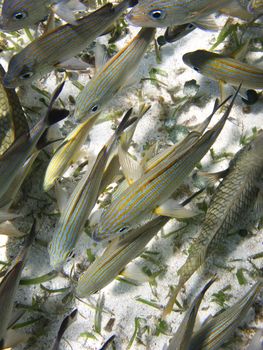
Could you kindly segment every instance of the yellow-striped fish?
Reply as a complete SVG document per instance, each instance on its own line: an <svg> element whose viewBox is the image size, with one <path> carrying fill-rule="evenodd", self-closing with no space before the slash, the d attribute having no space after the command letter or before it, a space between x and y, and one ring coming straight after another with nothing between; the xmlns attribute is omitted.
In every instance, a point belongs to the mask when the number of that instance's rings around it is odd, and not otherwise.
<svg viewBox="0 0 263 350"><path fill-rule="evenodd" d="M92 127L96 121L98 114L85 122L79 125L69 134L58 148L49 163L45 174L43 186L45 192L49 190L54 186L56 180L63 175L78 152L86 140L89 132Z"/></svg>
<svg viewBox="0 0 263 350"><path fill-rule="evenodd" d="M198 162L202 159L214 142L222 129L234 102L234 98L230 105L219 122L210 130L197 140L194 144L178 157L176 149L172 152L157 165L132 184L118 196L104 212L98 225L93 237L95 240L110 239L122 235L126 235L129 230L134 226L139 224L142 220L155 211L160 215L165 215L159 206L163 204L182 183Z"/></svg>
<svg viewBox="0 0 263 350"><path fill-rule="evenodd" d="M41 119L29 132L22 135L18 138L15 141L9 148L0 158L0 198L4 195L9 188L10 184L14 181L21 168L24 164L32 155L36 150L39 146L41 149L41 142L45 140L45 132L50 126L59 121L63 119L68 116L68 111L64 110L60 110L52 109L53 104L59 95L59 94L62 89L64 84L61 84L55 91L50 103L48 110L44 118Z"/></svg>
<svg viewBox="0 0 263 350"><path fill-rule="evenodd" d="M113 240L105 250L101 256L99 256L79 278L76 293L80 297L86 297L100 290L110 283L125 267L129 262L141 254L148 243L169 220L169 218L159 216L148 223L130 232L128 237L124 240L120 240L118 237Z"/></svg>
<svg viewBox="0 0 263 350"><path fill-rule="evenodd" d="M131 114L131 109L124 117L115 133L101 150L91 171L92 172L87 172L78 184L70 197L57 225L55 232L49 247L50 264L55 269L60 269L72 252L79 237L82 232L86 221L98 198L100 186L104 170L110 155L121 133L128 125L128 119Z"/></svg>
<svg viewBox="0 0 263 350"><path fill-rule="evenodd" d="M199 73L211 79L236 86L242 85L243 88L252 89L263 89L263 69L258 68L253 65L250 65L229 57L211 52L203 50L196 50L198 51L191 52L184 55L183 58L184 63L192 68Z"/></svg>
<svg viewBox="0 0 263 350"><path fill-rule="evenodd" d="M100 112L107 102L109 102L120 89L131 75L134 73L137 68L155 33L155 29L150 28L146 29L143 28L124 48L111 59L98 72L88 83L77 97L76 101L75 120L82 121Z"/></svg>
<svg viewBox="0 0 263 350"><path fill-rule="evenodd" d="M10 147L15 140L23 134L29 131L28 124L21 105L17 95L14 89L6 89L3 84L3 80L5 73L4 69L0 64L0 156Z"/></svg>
<svg viewBox="0 0 263 350"><path fill-rule="evenodd" d="M220 349L222 345L232 336L235 330L245 317L263 286L262 280L255 283L245 295L232 306L228 308L224 311L215 316L210 320L203 325L193 336L189 345L188 350L198 350L196 349L215 350Z"/></svg>
<svg viewBox="0 0 263 350"><path fill-rule="evenodd" d="M0 29L4 31L13 31L30 26L39 22L47 17L50 12L50 9L52 5L52 11L56 12L62 18L71 23L74 23L75 19L73 12L78 11L84 10L87 8L77 0L4 0L2 7L2 13L0 19Z"/></svg>
<svg viewBox="0 0 263 350"><path fill-rule="evenodd" d="M4 79L4 83L6 87L16 87L32 81L52 71L55 67L76 55L84 49L95 39L107 29L113 22L117 20L128 7L131 0L124 0L114 8L112 4L107 4L96 11L76 21L76 25L66 24L54 29L32 42L18 53L12 57L9 63L8 70Z"/></svg>
<svg viewBox="0 0 263 350"><path fill-rule="evenodd" d="M179 269L178 273L180 277L178 284L170 299L164 312L164 315L170 313L178 293L183 286L195 272L205 261L206 258L217 245L219 240L227 233L232 230L242 229L247 226L247 222L251 217L248 215L256 208L262 208L262 190L259 185L262 183L263 161L263 131L261 131L256 139L239 151L231 163L226 175L214 195L212 199L200 232L194 243L189 247L189 255L183 266Z"/></svg>
<svg viewBox="0 0 263 350"><path fill-rule="evenodd" d="M203 28L206 28L207 21L205 17L216 11L225 5L229 3L229 0L221 0L217 1L205 0L169 0L165 1L159 0L145 0L139 2L129 13L126 17L131 24L136 26L151 27L166 27L188 23L192 23ZM208 20L208 27L210 24L210 20Z"/></svg>

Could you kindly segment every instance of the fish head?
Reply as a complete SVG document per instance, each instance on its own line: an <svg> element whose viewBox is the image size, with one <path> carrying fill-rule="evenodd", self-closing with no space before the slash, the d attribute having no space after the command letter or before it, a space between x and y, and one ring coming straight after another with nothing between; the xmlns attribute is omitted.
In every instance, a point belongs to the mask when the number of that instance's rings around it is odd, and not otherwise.
<svg viewBox="0 0 263 350"><path fill-rule="evenodd" d="M92 234L92 239L97 242L105 240L111 241L113 238L125 236L125 235L133 228L126 224L127 223L122 223L117 220L115 221L108 220L107 216L107 212L106 211L106 216L102 215L101 219L95 228L95 229Z"/></svg>
<svg viewBox="0 0 263 350"><path fill-rule="evenodd" d="M199 73L202 74L206 71L207 66L211 63L213 59L216 59L217 55L212 52L207 51L203 50L198 50L196 51L187 53L183 55L183 62L190 67Z"/></svg>
<svg viewBox="0 0 263 350"><path fill-rule="evenodd" d="M107 101L107 99L105 95L103 93L100 97L100 95L97 91L97 89L93 87L93 83L91 80L84 89L78 96L76 100L76 109L74 115L75 120L78 122L84 122L89 119L97 115L101 112L105 105Z"/></svg>
<svg viewBox="0 0 263 350"><path fill-rule="evenodd" d="M23 59L23 51L22 51L16 55L14 55L11 59L9 63L8 69L4 77L3 82L4 86L7 88L13 88L24 85L30 83L36 78L35 63L36 63L34 58L32 57L28 57L27 60Z"/></svg>
<svg viewBox="0 0 263 350"><path fill-rule="evenodd" d="M173 25L187 23L188 11L182 6L175 8L171 2L167 1L154 0L154 1L147 0L145 1L141 1L130 11L126 17L127 20L131 25L145 27L167 27Z"/></svg>
<svg viewBox="0 0 263 350"><path fill-rule="evenodd" d="M5 0L2 7L2 14L0 22L0 29L7 31L14 31L29 26L38 22L43 19L48 13L48 8L43 4L45 3L41 1L23 0Z"/></svg>

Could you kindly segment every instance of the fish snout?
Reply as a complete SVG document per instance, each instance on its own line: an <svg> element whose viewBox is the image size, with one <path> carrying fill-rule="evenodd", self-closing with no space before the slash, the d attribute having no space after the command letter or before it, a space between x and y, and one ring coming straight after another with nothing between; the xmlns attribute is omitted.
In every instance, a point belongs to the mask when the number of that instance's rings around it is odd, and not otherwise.
<svg viewBox="0 0 263 350"><path fill-rule="evenodd" d="M3 85L7 88L15 88L15 86L13 82L13 81L10 76L6 73L4 76L3 81Z"/></svg>

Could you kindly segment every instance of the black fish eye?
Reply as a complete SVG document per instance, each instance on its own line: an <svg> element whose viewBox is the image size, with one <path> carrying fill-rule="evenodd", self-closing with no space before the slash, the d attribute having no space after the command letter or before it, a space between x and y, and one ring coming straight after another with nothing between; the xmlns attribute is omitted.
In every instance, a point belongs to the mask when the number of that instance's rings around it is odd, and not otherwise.
<svg viewBox="0 0 263 350"><path fill-rule="evenodd" d="M193 24L189 23L187 27L187 29L193 29L195 26Z"/></svg>
<svg viewBox="0 0 263 350"><path fill-rule="evenodd" d="M94 105L93 107L92 105L91 111L95 113L95 111L96 113L99 107L98 105Z"/></svg>
<svg viewBox="0 0 263 350"><path fill-rule="evenodd" d="M128 227L123 227L118 231L121 233L122 233L127 230L128 230Z"/></svg>
<svg viewBox="0 0 263 350"><path fill-rule="evenodd" d="M33 72L29 72L31 71L23 73L20 75L20 79L25 80L26 80L32 77L33 76Z"/></svg>
<svg viewBox="0 0 263 350"><path fill-rule="evenodd" d="M199 72L199 68L195 66L194 65L193 69L198 72Z"/></svg>
<svg viewBox="0 0 263 350"><path fill-rule="evenodd" d="M28 15L26 11L21 11L14 13L13 16L14 19L19 20L25 19Z"/></svg>
<svg viewBox="0 0 263 350"><path fill-rule="evenodd" d="M165 16L165 12L163 10L159 10L155 9L157 10L153 10L149 12L150 17L155 20L163 19Z"/></svg>

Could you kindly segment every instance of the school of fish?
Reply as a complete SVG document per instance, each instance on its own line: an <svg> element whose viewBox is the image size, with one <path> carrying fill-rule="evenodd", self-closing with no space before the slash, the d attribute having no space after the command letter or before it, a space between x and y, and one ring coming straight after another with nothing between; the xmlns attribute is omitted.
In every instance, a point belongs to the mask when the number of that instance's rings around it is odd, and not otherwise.
<svg viewBox="0 0 263 350"><path fill-rule="evenodd" d="M151 300L147 304L158 309L159 314L158 323L163 325L173 318L175 304L185 314L176 332L160 332L170 336L168 344L162 343L167 350L215 350L232 341L234 333L256 301L262 306L262 269L253 264L253 272L241 268L236 274L239 282L240 295L230 307L223 300L228 286L215 294L224 309L197 328L196 321L201 304L209 288L219 287L222 275L215 262L221 253L218 247L238 232L253 230L262 235L263 203L263 115L261 129L251 127L253 134L246 137L226 169L214 173L200 170L202 159L210 153L215 158L213 147L219 145L223 131L232 121L239 129L241 122L233 117L233 110L241 104L244 112L262 104L263 74L262 56L263 0L121 0L112 2L91 0L3 0L1 6L0 29L4 45L0 68L0 235L6 235L19 246L19 253L10 252L10 261L0 263L3 267L0 271L0 349L13 348L26 344L33 349L42 349L38 340L46 326L43 322L53 293L63 293L63 320L56 325L57 332L49 348L56 350L63 349L66 329L81 316L76 307L77 300L86 299L95 310L95 334L101 334L101 318L104 311L104 297L99 295L96 306L90 297L104 289L118 277L130 284L149 282L156 298L159 274L142 271L132 261L144 253L149 242L165 240L165 235L159 233L174 222L186 230L194 221L201 227L189 247L184 264L180 267L172 265L174 279L173 288L161 297L161 304ZM165 59L162 51L167 47L176 52L176 47L198 30L214 32L217 38L210 49L204 48L184 53L180 58L187 71L211 84L218 84L220 96L211 96L213 104L210 114L200 116L203 122L188 126L184 137L178 142L160 147L157 136L151 135L154 141L138 158L133 155L134 137L152 106L146 100L142 83L147 80L158 87L160 104L163 89L157 75L144 76L139 82L137 76L150 52L155 54L157 63ZM85 149L91 134L100 123L105 122L105 112L110 105L113 112L110 118L116 123L114 132L106 137L100 150L95 155ZM49 258L50 271L39 277L22 278L23 270L30 272L30 255L39 244ZM136 349L141 340L138 331L142 317L135 318L135 331L127 347L122 347L118 328L112 324L114 333L100 348ZM41 183L41 193L56 203L57 212L40 202L29 211L25 207L28 199L38 200L25 189L28 178L32 178L32 191ZM180 293L185 287L188 295L188 282L194 274L203 283L205 269L211 279L198 291L190 292L192 302L184 309L180 303ZM17 307L20 287L39 283L44 297L35 297L35 304ZM263 348L263 330L259 329L247 346L239 349L259 350ZM122 118L114 103L124 90L133 107L122 111ZM51 212L53 225L45 238L37 237L40 218L44 230L48 217L47 212ZM45 110L24 102L23 96L32 96L37 90ZM65 288L51 289L42 284L54 278L62 278L67 281ZM41 324L31 337L18 329L34 325ZM138 84L138 107L128 86ZM78 94L67 96L69 103L65 103L66 87L78 89ZM49 87L49 78L54 84L54 76L56 81L54 91L43 91L43 85ZM85 332L87 349L95 348L88 341L97 337ZM253 51L262 55L253 64L248 54ZM36 319L23 317L39 311L41 316ZM248 257L262 258L261 253L247 252ZM119 40L127 40L118 51L115 43ZM195 103L198 99L184 96L188 104ZM31 221L31 228L20 223L25 218ZM244 288L243 284L247 284L243 270L250 281L250 288ZM199 209L198 202L201 198L207 209ZM125 35L132 33L140 27L128 42ZM44 174L38 170L46 164ZM151 343L149 349L160 350ZM224 24L219 23L218 17L224 19ZM201 82L198 94L203 93ZM49 159L42 163L42 155ZM57 307L61 315L61 307L59 303ZM65 136L63 125L67 125ZM23 244L17 244L22 238Z"/></svg>

